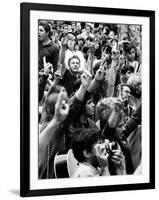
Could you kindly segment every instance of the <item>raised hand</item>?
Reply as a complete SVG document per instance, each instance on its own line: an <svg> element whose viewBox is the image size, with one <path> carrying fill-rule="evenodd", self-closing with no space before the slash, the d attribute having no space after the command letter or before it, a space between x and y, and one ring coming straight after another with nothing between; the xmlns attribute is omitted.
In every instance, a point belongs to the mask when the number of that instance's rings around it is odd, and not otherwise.
<svg viewBox="0 0 159 200"><path fill-rule="evenodd" d="M126 174L125 159L124 155L123 154L119 145L118 143L117 148L118 149L113 149L112 152L111 156L109 157L111 161L112 162L114 163L116 170L117 174Z"/></svg>
<svg viewBox="0 0 159 200"><path fill-rule="evenodd" d="M89 52L92 54L96 53L95 52L95 44L93 43L91 43L89 47Z"/></svg>
<svg viewBox="0 0 159 200"><path fill-rule="evenodd" d="M84 71L84 73L82 73L81 78L81 82L82 86L87 87L90 85L92 79L92 75L87 71Z"/></svg>
<svg viewBox="0 0 159 200"><path fill-rule="evenodd" d="M95 154L99 164L101 168L106 168L104 167L108 166L108 159L109 155L106 149L106 145L110 142L107 140L106 139L104 143L97 143L95 146Z"/></svg>
<svg viewBox="0 0 159 200"><path fill-rule="evenodd" d="M66 38L62 38L61 40L61 44L62 48L66 48L67 43L67 39Z"/></svg>
<svg viewBox="0 0 159 200"><path fill-rule="evenodd" d="M43 60L44 70L44 74L47 75L51 72L53 73L53 66L50 62L46 62L46 58L44 55Z"/></svg>
<svg viewBox="0 0 159 200"><path fill-rule="evenodd" d="M66 90L63 88L62 87L57 97L57 100L55 106L55 113L54 117L57 121L61 123L62 122L65 120L68 114L69 110L69 106L65 99L64 98L65 93L64 95L65 92L66 94Z"/></svg>

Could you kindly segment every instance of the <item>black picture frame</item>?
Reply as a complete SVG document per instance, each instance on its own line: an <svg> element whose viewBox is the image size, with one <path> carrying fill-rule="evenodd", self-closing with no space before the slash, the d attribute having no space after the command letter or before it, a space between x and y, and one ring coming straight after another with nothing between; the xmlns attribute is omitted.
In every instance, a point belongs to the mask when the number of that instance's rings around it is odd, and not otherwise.
<svg viewBox="0 0 159 200"><path fill-rule="evenodd" d="M21 104L20 108L21 112L20 114L21 120L20 133L21 131L20 140L20 194L22 197L50 195L72 194L81 193L91 193L113 191L136 190L147 189L151 189L155 188L155 11L143 10L135 10L125 9L111 8L93 7L89 7L66 5L53 5L45 4L25 3L21 3L20 7L21 43L20 67L21 71L20 76L21 77L20 82L20 98ZM149 18L149 23L150 27L148 40L150 41L150 53L149 57L150 63L149 62L150 70L149 78L150 80L150 96L149 94L150 106L149 104L150 112L149 120L150 126L149 132L150 158L149 166L150 172L150 178L148 183L125 184L117 185L109 185L81 187L62 188L43 189L31 190L30 187L30 102L30 37L30 10L39 11L50 11L69 12L101 14L127 16L132 16L145 17Z"/></svg>

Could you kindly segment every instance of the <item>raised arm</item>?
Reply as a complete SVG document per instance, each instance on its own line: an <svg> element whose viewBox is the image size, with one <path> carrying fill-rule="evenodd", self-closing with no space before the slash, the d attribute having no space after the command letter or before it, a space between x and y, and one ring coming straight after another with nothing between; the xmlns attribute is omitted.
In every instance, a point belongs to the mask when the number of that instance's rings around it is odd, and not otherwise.
<svg viewBox="0 0 159 200"><path fill-rule="evenodd" d="M39 167L43 166L46 162L47 156L47 147L50 142L53 141L54 144L52 148L51 152L55 151L63 135L62 134L59 130L61 125L67 116L69 111L69 107L65 100L63 98L64 92L63 87L60 91L59 95L58 93L57 101L55 105L55 113L53 119L49 122L47 126L39 135Z"/></svg>
<svg viewBox="0 0 159 200"><path fill-rule="evenodd" d="M88 51L89 51L88 59L86 64L86 68L93 76L93 62L94 60L95 46L93 42L90 46Z"/></svg>
<svg viewBox="0 0 159 200"><path fill-rule="evenodd" d="M60 72L61 77L63 77L66 70L65 56L66 52L66 42L67 44L66 38L62 38L61 43L61 47L59 55L59 59L58 68L60 68L56 71L58 71L59 74Z"/></svg>

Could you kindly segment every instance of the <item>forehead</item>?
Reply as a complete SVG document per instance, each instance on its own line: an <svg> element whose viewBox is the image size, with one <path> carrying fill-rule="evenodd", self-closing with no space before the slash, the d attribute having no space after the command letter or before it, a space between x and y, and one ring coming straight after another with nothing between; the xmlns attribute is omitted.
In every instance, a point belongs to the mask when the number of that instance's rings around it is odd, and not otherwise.
<svg viewBox="0 0 159 200"><path fill-rule="evenodd" d="M70 39L75 39L75 36L72 34L68 34L67 37L68 41Z"/></svg>
<svg viewBox="0 0 159 200"><path fill-rule="evenodd" d="M128 53L134 53L135 52L135 48L133 46Z"/></svg>
<svg viewBox="0 0 159 200"><path fill-rule="evenodd" d="M72 58L70 62L74 62L79 63L79 59L77 58Z"/></svg>
<svg viewBox="0 0 159 200"><path fill-rule="evenodd" d="M45 30L44 26L40 25L39 24L39 29L44 30Z"/></svg>
<svg viewBox="0 0 159 200"><path fill-rule="evenodd" d="M86 29L90 29L92 28L88 25L86 25Z"/></svg>
<svg viewBox="0 0 159 200"><path fill-rule="evenodd" d="M124 86L123 85L122 90L126 92L130 92L130 88L128 86Z"/></svg>

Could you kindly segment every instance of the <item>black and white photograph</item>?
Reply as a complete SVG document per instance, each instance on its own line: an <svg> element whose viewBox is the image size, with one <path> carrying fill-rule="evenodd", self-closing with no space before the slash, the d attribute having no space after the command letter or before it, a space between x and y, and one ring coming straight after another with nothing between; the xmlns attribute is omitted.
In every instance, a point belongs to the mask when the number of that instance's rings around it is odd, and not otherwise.
<svg viewBox="0 0 159 200"><path fill-rule="evenodd" d="M39 75L39 178L78 178L115 175L138 174L142 174L142 119L141 115L142 101L142 26L138 25L108 24L87 22L61 21L51 21L39 20L39 28L38 32L39 46L39 61L38 65Z"/></svg>
<svg viewBox="0 0 159 200"><path fill-rule="evenodd" d="M29 137L23 132L21 140L25 147L21 146L23 154L27 155L27 161L21 158L21 195L25 196L30 191L27 196L38 195L95 192L115 190L127 190L154 187L153 157L154 133L150 132L154 123L153 104L154 92L153 87L154 71L152 58L154 50L152 36L154 28L152 11L146 11L138 15L138 11L126 10L128 17L119 10L94 8L80 7L71 6L45 5L43 10L41 4L22 4L23 14L22 23L30 10L26 28L22 25L22 39L25 35L25 41L21 44L23 48L22 59L28 61L22 66L26 77L28 86L23 82L24 93L29 98L24 100L30 104L26 107L27 115L22 118L29 121L23 124L23 128L29 124Z"/></svg>

